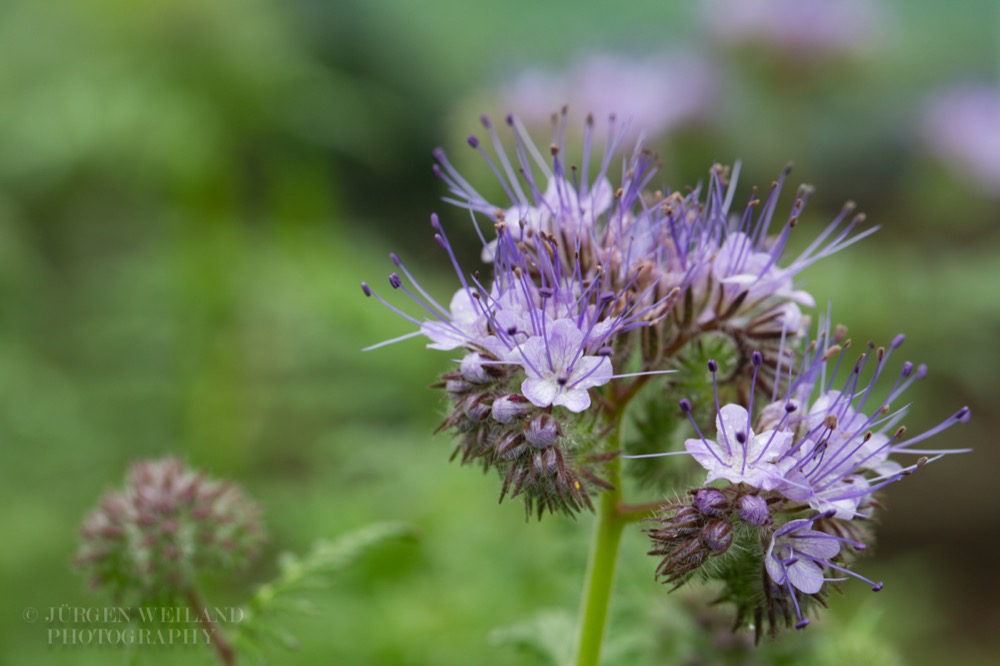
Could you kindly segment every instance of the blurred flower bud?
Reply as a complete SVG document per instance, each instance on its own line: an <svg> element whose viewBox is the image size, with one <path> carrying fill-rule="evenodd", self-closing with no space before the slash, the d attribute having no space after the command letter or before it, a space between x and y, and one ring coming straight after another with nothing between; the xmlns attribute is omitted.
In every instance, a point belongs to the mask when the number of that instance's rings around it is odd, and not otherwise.
<svg viewBox="0 0 1000 666"><path fill-rule="evenodd" d="M728 550L732 543L731 523L727 520L718 520L710 522L703 527L699 535L702 544L714 554L717 555L721 554Z"/></svg>
<svg viewBox="0 0 1000 666"><path fill-rule="evenodd" d="M525 431L525 438L529 443L537 448L546 448L551 446L556 443L560 435L560 429L557 421L550 414L541 414L532 420Z"/></svg>
<svg viewBox="0 0 1000 666"><path fill-rule="evenodd" d="M528 399L518 394L510 394L496 399L492 405L492 416L494 420L504 424L509 424L533 410L534 407Z"/></svg>
<svg viewBox="0 0 1000 666"><path fill-rule="evenodd" d="M698 511L704 515L716 517L723 515L730 509L729 502L722 492L714 488L702 488L695 493L694 504Z"/></svg>
<svg viewBox="0 0 1000 666"><path fill-rule="evenodd" d="M757 527L765 526L772 522L768 505L764 499L757 495L745 495L739 499L738 513L741 519L748 524Z"/></svg>

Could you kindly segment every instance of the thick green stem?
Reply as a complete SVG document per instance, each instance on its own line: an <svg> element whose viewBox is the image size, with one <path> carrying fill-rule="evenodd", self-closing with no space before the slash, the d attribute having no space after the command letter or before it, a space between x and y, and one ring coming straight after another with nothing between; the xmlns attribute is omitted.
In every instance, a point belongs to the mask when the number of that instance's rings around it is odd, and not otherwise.
<svg viewBox="0 0 1000 666"><path fill-rule="evenodd" d="M626 522L618 513L622 497L621 484L621 459L616 457L608 463L608 481L615 487L600 496L580 613L576 664L580 666L595 666L599 663L601 647L605 631L621 535ZM612 449L618 448L620 430L616 427L610 437Z"/></svg>

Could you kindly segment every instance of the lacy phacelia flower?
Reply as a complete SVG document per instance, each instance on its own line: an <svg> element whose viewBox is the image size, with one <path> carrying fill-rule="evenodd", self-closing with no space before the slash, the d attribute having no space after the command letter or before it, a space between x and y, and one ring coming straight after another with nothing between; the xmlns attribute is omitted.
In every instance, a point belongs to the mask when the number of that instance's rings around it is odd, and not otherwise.
<svg viewBox="0 0 1000 666"><path fill-rule="evenodd" d="M455 408L442 425L459 431L461 460L497 467L516 495L523 492L529 504L570 510L589 505L588 489L600 471L584 461L593 440L578 415L592 408L596 389L611 399L596 402L599 411L617 396L634 394L649 375L672 371L675 355L703 333L730 336L740 348L759 347L764 355L760 381L774 383L780 345L800 337L804 321L798 304L812 305L812 297L794 287L794 278L802 269L872 232L851 235L864 216L851 217L850 204L797 258L782 262L783 250L810 193L809 187L799 191L788 218L776 235L769 234L786 170L762 203L754 195L742 216L729 216L737 179L726 168L714 167L704 197L701 188L684 195L648 189L656 174L655 157L640 146L618 158L626 127L612 118L601 149L593 117L586 120L579 166L566 162L566 113L557 114L547 159L514 116L506 117L514 150L506 149L496 128L486 116L482 121L494 150L488 151L474 135L467 140L494 172L507 199L499 203L487 199L460 175L440 149L435 151L434 171L451 191L446 200L470 212L491 277L462 270L438 216L430 216L435 237L456 272L460 287L446 308L419 284L397 254L389 255L399 272L388 275L391 290L403 293L424 315L415 317L387 301L366 282L361 288L418 327L416 332L389 342L419 335L429 339L429 348L466 351L457 369L446 374L441 385L450 395ZM525 426L541 413L551 413L560 434L551 453L523 447ZM611 170L620 162L620 176Z"/></svg>
<svg viewBox="0 0 1000 666"><path fill-rule="evenodd" d="M258 508L231 482L214 480L174 459L137 462L130 470L124 490L106 493L92 513L88 515L81 529L82 543L75 565L86 572L94 586L108 590L115 599L136 601L163 600L186 593L194 583L195 575L201 571L242 568L255 559L263 542Z"/></svg>
<svg viewBox="0 0 1000 666"><path fill-rule="evenodd" d="M782 484L784 475L792 463L778 464L790 446L792 434L776 430L766 430L756 435L750 426L751 420L750 413L741 406L731 404L720 408L716 420L719 443L707 439L702 435L697 439L688 439L685 443L685 449L697 462L710 472L706 483L722 478L734 484L745 483L761 490L772 490ZM690 419L692 409L688 400L681 400L681 409ZM753 356L753 365L758 368L763 360L758 351ZM709 365L714 377L717 367L713 360Z"/></svg>
<svg viewBox="0 0 1000 666"><path fill-rule="evenodd" d="M878 489L905 478L929 462L962 450L916 448L917 444L970 417L965 406L933 428L910 438L899 424L909 407L891 407L913 382L926 376L926 368L905 361L891 382L882 385L891 355L905 342L901 334L887 347L868 346L849 370L844 371L844 359L851 345L842 326L831 332L828 324L800 353L796 372L789 368L783 380L771 387L770 402L759 411L756 434L751 428L759 354L753 353L754 379L751 383L749 409L732 403L717 408L718 442L705 439L693 419L689 401L681 400L681 411L688 415L699 438L686 440L686 450L664 455L689 455L709 472L705 484L724 479L727 485L696 490L693 508L698 515L720 519L715 507L725 508L731 526L743 525L739 540L747 559L718 560L712 573L728 584L723 598L736 603L741 623L752 618L759 632L763 618L774 628L783 617L798 628L807 626L806 611L820 599L826 582L852 576L868 582L876 592L883 587L848 569L850 557L842 543L863 551ZM660 515L661 529L650 532L657 554L664 554L664 537L669 535L672 548L656 572L668 581L681 583L712 554L702 551L698 558L678 558L681 532L676 519L685 512ZM767 575L754 587L736 583L735 572L758 566L761 558ZM893 458L904 455L917 456L915 463L903 464ZM717 368L713 360L708 364L714 379ZM835 390L841 372L846 375Z"/></svg>

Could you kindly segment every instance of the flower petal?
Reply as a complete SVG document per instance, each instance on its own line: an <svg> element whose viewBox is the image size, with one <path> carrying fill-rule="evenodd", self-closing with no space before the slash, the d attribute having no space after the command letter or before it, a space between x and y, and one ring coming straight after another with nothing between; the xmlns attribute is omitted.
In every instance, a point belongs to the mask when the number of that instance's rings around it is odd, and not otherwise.
<svg viewBox="0 0 1000 666"><path fill-rule="evenodd" d="M723 405L716 418L716 426L722 448L731 451L732 456L736 456L741 445L736 441L736 434L741 431L749 440L754 436L752 430L748 431L748 414L746 409L736 404ZM743 451L738 452L741 458Z"/></svg>
<svg viewBox="0 0 1000 666"><path fill-rule="evenodd" d="M711 472L717 473L728 468L721 463L717 457L726 459L724 450L721 450L718 444L712 440L707 441L700 439L687 439L685 442L685 448L690 455L703 467ZM714 450L716 454L711 453Z"/></svg>
<svg viewBox="0 0 1000 666"><path fill-rule="evenodd" d="M803 592L810 594L816 594L822 587L824 580L822 569L815 562L800 557L798 560L786 568L787 574L793 586Z"/></svg>
<svg viewBox="0 0 1000 666"><path fill-rule="evenodd" d="M587 409L591 405L591 400L588 389L568 389L564 387L556 395L553 400L552 404L565 407L571 411L578 413Z"/></svg>
<svg viewBox="0 0 1000 666"><path fill-rule="evenodd" d="M809 529L802 529L788 536L795 550L818 559L829 559L836 556L840 551L840 542L825 533Z"/></svg>
<svg viewBox="0 0 1000 666"><path fill-rule="evenodd" d="M567 386L573 389L584 389L603 385L610 381L613 373L612 363L608 357L602 356L584 356L578 360L574 366L573 373L569 378Z"/></svg>
<svg viewBox="0 0 1000 666"><path fill-rule="evenodd" d="M545 407L551 405L559 392L560 388L556 382L551 380L533 377L528 377L521 383L521 391L524 396L535 405L541 407Z"/></svg>

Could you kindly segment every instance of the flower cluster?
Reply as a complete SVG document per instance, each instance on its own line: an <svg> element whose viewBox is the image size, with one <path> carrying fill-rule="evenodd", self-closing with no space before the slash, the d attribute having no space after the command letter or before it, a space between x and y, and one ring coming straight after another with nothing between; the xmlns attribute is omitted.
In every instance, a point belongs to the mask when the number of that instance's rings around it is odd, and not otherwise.
<svg viewBox="0 0 1000 666"><path fill-rule="evenodd" d="M140 601L187 593L197 573L204 570L242 568L256 558L263 541L258 508L238 487L227 481L217 481L187 467L179 459L168 459L137 462L130 470L124 489L107 493L86 519L81 530L82 544L76 560L77 566L87 572L93 586L109 590L115 599L129 598Z"/></svg>
<svg viewBox="0 0 1000 666"><path fill-rule="evenodd" d="M720 77L712 63L693 52L673 50L641 59L629 58L609 53L591 53L576 59L564 74L536 68L524 71L499 91L501 102L529 127L545 127L554 109L569 100L599 116L606 116L612 113L630 120L629 138L635 138L640 130L651 139L660 138L688 125L708 123L717 104Z"/></svg>
<svg viewBox="0 0 1000 666"><path fill-rule="evenodd" d="M590 504L589 491L602 485L599 466L607 451L596 451L588 411L614 419L650 375L673 371L676 358L692 340L708 332L729 336L739 349L759 348L766 365L759 381L775 384L785 341L801 337L805 321L799 306L814 304L810 295L796 288L795 278L801 270L872 232L853 233L864 216L854 215L851 203L799 256L784 258L784 249L811 192L800 187L789 214L778 229L771 229L787 169L761 200L754 191L742 215L731 213L739 168L712 167L708 184L685 194L652 187L657 171L656 157L640 146L619 154L628 127L611 116L603 139L591 115L585 122L582 149L569 160L566 142L567 112L553 118L553 141L544 155L515 116L507 115L508 147L488 117L481 118L492 151L476 135L467 141L493 171L506 198L499 203L479 193L453 166L441 149L435 151L434 173L449 187L447 201L468 211L482 245L482 260L491 277L464 271L437 215L431 217L435 237L456 272L460 286L446 307L423 288L396 254L389 255L397 269L388 276L391 289L405 295L424 315L414 316L386 300L366 282L361 289L411 322L417 330L401 339L423 335L432 349L465 351L456 368L441 381L454 407L441 426L460 433L460 460L499 468L506 492L525 495L529 509L574 511Z"/></svg>
<svg viewBox="0 0 1000 666"><path fill-rule="evenodd" d="M772 386L770 400L753 420L753 391L749 410L738 404L717 405L716 438L708 439L690 418L697 437L685 441L685 452L708 472L705 484L723 480L725 486L699 489L691 506L665 508L650 533L655 553L666 555L658 572L666 582L680 583L709 556L723 554L726 549L692 551L697 557L680 560L677 540L693 520L744 526L743 539L764 571L759 588L745 593L730 589L728 599L735 602L744 617L768 618L773 629L776 618L786 618L800 629L810 622L804 615L810 603L821 601L825 583L851 576L868 582L876 592L883 587L848 569L853 551L864 550L868 524L877 506L876 491L908 476L929 462L963 450L915 449L915 445L970 417L969 408L963 407L933 428L911 437L900 423L908 408L892 406L913 382L926 377L926 367L903 362L891 383L881 381L887 376L889 359L905 340L899 334L887 348L868 345L848 371L844 362L851 346L843 327L830 331L828 324L801 352L797 370L789 367L783 381ZM680 410L691 418L691 403L681 399ZM763 364L759 352L751 358L755 369ZM913 462L899 463L897 456L914 456ZM718 562L719 569L747 564ZM664 539L676 549L664 552ZM714 377L718 367L710 361L709 368Z"/></svg>

